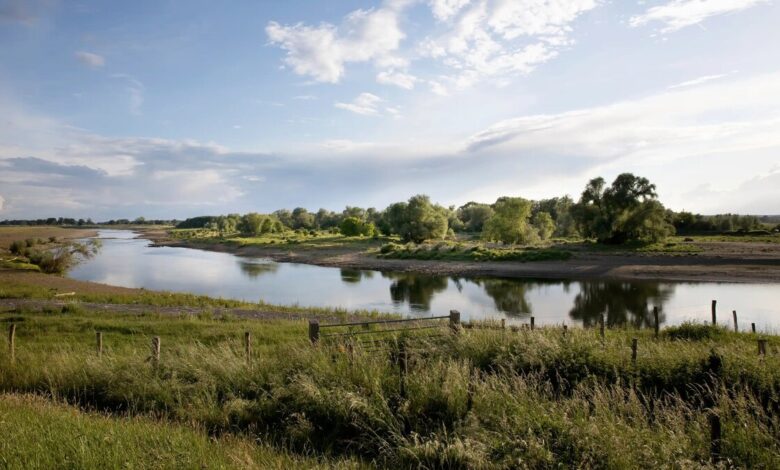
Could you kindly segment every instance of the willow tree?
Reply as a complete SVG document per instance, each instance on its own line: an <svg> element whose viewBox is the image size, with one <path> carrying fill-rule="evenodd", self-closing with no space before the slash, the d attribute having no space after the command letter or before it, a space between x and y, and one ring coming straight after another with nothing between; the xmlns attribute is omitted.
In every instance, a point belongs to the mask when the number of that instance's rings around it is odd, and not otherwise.
<svg viewBox="0 0 780 470"><path fill-rule="evenodd" d="M616 178L610 187L606 187L605 180L601 177L591 180L586 186L579 201L572 209L575 219L582 234L587 237L594 238L601 243L620 244L632 241L658 241L674 233L674 229L667 219L667 213L662 204L658 201L655 186L645 178L628 173L623 173Z"/></svg>
<svg viewBox="0 0 780 470"><path fill-rule="evenodd" d="M483 239L490 241L496 241L511 244L531 243L537 240L538 236L537 231L529 223L532 207L532 202L518 197L504 197L498 199L493 206L493 214L484 224L482 235Z"/></svg>

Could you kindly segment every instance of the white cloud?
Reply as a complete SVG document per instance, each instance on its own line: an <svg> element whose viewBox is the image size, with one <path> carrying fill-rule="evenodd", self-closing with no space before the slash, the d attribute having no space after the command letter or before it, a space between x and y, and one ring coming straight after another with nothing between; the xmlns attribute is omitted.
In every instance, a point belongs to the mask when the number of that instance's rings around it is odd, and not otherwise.
<svg viewBox="0 0 780 470"><path fill-rule="evenodd" d="M430 0L429 3L433 14L436 19L440 21L445 21L450 19L464 7L469 4L470 0Z"/></svg>
<svg viewBox="0 0 780 470"><path fill-rule="evenodd" d="M445 34L422 41L418 48L422 56L439 60L453 70L454 74L436 81L440 83L445 80L452 88L460 89L468 87L486 78L497 78L530 73L538 66L557 56L562 48L569 46L574 42L569 36L573 23L579 16L601 4L596 0L497 0L493 2L482 0L450 11L433 1L432 6L434 16L451 18L454 26ZM441 86L433 86L441 92Z"/></svg>
<svg viewBox="0 0 780 470"><path fill-rule="evenodd" d="M360 93L351 103L337 102L333 105L337 108L347 110L357 114L371 116L378 115L380 111L379 107L383 100L383 99L370 93Z"/></svg>
<svg viewBox="0 0 780 470"><path fill-rule="evenodd" d="M595 0L499 0L489 14L488 23L493 30L505 39L513 39L520 36L548 36L559 37L568 33L571 29L570 24L581 14L598 6L599 2Z"/></svg>
<svg viewBox="0 0 780 470"><path fill-rule="evenodd" d="M409 90L413 89L415 84L418 80L416 76L401 72L388 71L384 72L381 72L377 75L376 80L379 84L392 85Z"/></svg>
<svg viewBox="0 0 780 470"><path fill-rule="evenodd" d="M284 25L271 21L266 28L266 32L272 44L276 44L286 51L285 63L291 67L298 75L308 75L321 82L338 83L344 74L345 64L352 62L374 62L383 67L404 64L403 60L393 56L405 35L399 24L399 10L405 5L391 2L378 9L365 10L359 9L348 14L340 27L326 23L317 26L309 26L299 23L292 25Z"/></svg>
<svg viewBox="0 0 780 470"><path fill-rule="evenodd" d="M75 57L83 64L88 66L92 68L99 68L105 66L105 58L102 56L94 53L83 51L79 51L75 53Z"/></svg>
<svg viewBox="0 0 780 470"><path fill-rule="evenodd" d="M671 91L673 89L682 88L699 85L704 83L722 78L737 72L730 72L732 73L722 74L708 75L700 77L690 80L679 83L668 87Z"/></svg>
<svg viewBox="0 0 780 470"><path fill-rule="evenodd" d="M760 4L769 3L769 0L673 0L664 4L649 8L645 13L631 17L629 22L632 27L637 27L653 22L660 22L665 25L661 28L661 33L670 33L686 27L700 23L711 17L743 10Z"/></svg>
<svg viewBox="0 0 780 470"><path fill-rule="evenodd" d="M559 154L590 157L604 161L666 162L695 155L706 155L728 152L748 152L755 149L780 146L780 135L776 132L780 125L780 72L737 81L717 83L665 92L636 100L620 102L610 105L547 115L532 115L502 121L473 136L468 143L469 150L502 149L509 152L541 151L547 154Z"/></svg>

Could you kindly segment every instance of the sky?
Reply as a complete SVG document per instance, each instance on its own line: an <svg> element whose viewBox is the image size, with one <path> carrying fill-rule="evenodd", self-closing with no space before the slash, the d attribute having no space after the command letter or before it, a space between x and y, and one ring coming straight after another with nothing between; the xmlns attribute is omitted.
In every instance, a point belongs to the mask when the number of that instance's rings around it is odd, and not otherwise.
<svg viewBox="0 0 780 470"><path fill-rule="evenodd" d="M576 200L589 179L631 172L655 182L660 200L671 209L705 213L780 214L780 7L772 0L498 0L272 1L142 0L132 1L0 0L0 219L52 217L131 218L181 218L207 214L270 212L282 207L339 210L348 205L380 208L422 192L443 205L493 201L502 195L536 199L570 194Z"/></svg>

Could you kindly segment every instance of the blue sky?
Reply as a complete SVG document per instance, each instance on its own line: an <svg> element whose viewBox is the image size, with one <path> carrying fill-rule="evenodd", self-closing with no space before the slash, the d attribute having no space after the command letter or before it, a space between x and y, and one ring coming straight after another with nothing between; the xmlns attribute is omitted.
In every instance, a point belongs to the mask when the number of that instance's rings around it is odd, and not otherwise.
<svg viewBox="0 0 780 470"><path fill-rule="evenodd" d="M544 0L388 0L383 2L251 1L110 1L0 0L0 219L57 216L105 218L174 217L295 207L342 209L346 204L379 207L421 192L446 205L476 200L490 203L503 194L535 198L569 194L577 198L588 179L629 171L651 178L666 206L700 212L780 213L780 8L770 0L660 0L656 1Z"/></svg>

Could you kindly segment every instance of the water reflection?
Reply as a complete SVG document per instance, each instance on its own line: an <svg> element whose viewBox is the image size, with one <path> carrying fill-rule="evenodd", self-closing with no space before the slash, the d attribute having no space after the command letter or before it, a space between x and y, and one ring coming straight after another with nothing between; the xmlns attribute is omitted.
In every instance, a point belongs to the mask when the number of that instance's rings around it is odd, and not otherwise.
<svg viewBox="0 0 780 470"><path fill-rule="evenodd" d="M340 270L341 280L346 283L351 284L355 284L360 283L364 279L372 279L374 274L373 271L360 270L356 269L341 268Z"/></svg>
<svg viewBox="0 0 780 470"><path fill-rule="evenodd" d="M521 283L514 280L500 279L483 279L481 280L473 280L474 283L484 288L486 294L492 299L496 309L512 317L525 318L529 317L532 311L532 307L526 296L529 290L535 287L535 283Z"/></svg>
<svg viewBox="0 0 780 470"><path fill-rule="evenodd" d="M413 310L429 312L431 306L431 301L434 294L442 292L446 290L448 286L448 278L443 276L429 276L404 273L382 272L383 277L391 280L390 291L391 300L396 304L408 303Z"/></svg>
<svg viewBox="0 0 780 470"><path fill-rule="evenodd" d="M637 282L633 283L588 281L580 283L579 293L574 297L574 304L568 315L572 318L582 322L583 326L593 326L597 325L602 314L605 314L605 318L608 325L630 325L638 328L645 327L650 327L654 326L653 306L657 306L659 310L659 319L662 324L666 322L663 305L674 293L674 285L649 282Z"/></svg>
<svg viewBox="0 0 780 470"><path fill-rule="evenodd" d="M272 274L277 271L279 266L277 263L239 260L238 264L245 275L251 279L255 279L264 274Z"/></svg>

